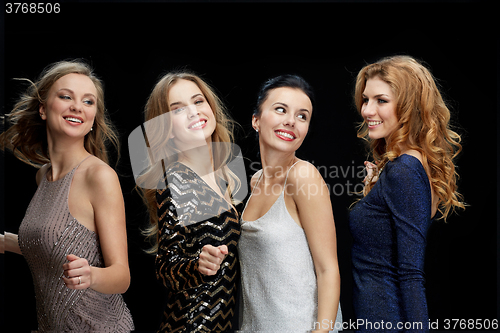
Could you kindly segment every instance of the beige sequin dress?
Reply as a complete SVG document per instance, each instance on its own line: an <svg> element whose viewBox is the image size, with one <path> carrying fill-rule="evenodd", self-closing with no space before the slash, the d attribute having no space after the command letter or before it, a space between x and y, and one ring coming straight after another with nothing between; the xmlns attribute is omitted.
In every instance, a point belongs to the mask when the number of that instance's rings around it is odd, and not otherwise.
<svg viewBox="0 0 500 333"><path fill-rule="evenodd" d="M117 294L104 294L91 289L75 290L67 288L61 278L63 273L62 265L67 262L66 257L69 253L87 259L90 265L96 267L103 267L104 263L97 234L79 223L71 214L68 207L68 197L73 176L78 166L61 179L49 183L45 174L28 208L19 230L19 244L22 252L31 270L35 291L39 332L129 332L134 329L131 315L121 295Z"/></svg>

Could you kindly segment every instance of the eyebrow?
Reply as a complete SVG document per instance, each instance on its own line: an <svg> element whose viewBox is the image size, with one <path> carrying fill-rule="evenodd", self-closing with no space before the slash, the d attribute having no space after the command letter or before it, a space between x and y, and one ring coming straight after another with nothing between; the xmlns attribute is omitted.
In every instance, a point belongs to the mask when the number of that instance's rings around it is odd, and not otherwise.
<svg viewBox="0 0 500 333"><path fill-rule="evenodd" d="M288 105L282 102L276 102L271 105L272 106L276 104L278 104L282 105L287 108L289 107ZM301 110L300 108L300 111L311 112L307 109L302 108Z"/></svg>
<svg viewBox="0 0 500 333"><path fill-rule="evenodd" d="M63 88L59 89L56 93L57 93L63 90L69 91L70 93L74 94L74 91L68 88ZM82 96L91 96L97 100L97 98L94 94L90 93L86 93Z"/></svg>
<svg viewBox="0 0 500 333"><path fill-rule="evenodd" d="M390 98L390 96L386 94L378 94L373 97L376 98L380 97L385 96L389 98ZM368 97L363 93L362 96L364 97Z"/></svg>
<svg viewBox="0 0 500 333"><path fill-rule="evenodd" d="M193 97L192 95L190 99L193 99L197 97L198 96L204 96L200 93L196 93L198 94L194 94ZM174 102L169 105L171 107L176 105L183 104L180 102Z"/></svg>

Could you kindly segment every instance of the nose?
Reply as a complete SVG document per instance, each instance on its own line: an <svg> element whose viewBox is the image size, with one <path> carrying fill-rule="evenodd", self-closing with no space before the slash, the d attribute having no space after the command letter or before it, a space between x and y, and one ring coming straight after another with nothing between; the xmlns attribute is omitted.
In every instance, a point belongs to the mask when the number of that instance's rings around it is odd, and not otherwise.
<svg viewBox="0 0 500 333"><path fill-rule="evenodd" d="M187 108L187 112L188 116L190 119L196 116L197 115L199 115L199 111L197 109L195 105L188 105Z"/></svg>
<svg viewBox="0 0 500 333"><path fill-rule="evenodd" d="M361 112L363 117L367 118L372 117L376 115L376 109L374 103L373 103L369 101L364 104L363 104Z"/></svg>
<svg viewBox="0 0 500 333"><path fill-rule="evenodd" d="M70 110L73 111L78 112L82 112L83 104L83 103L77 100L73 100L73 102L70 107Z"/></svg>
<svg viewBox="0 0 500 333"><path fill-rule="evenodd" d="M294 127L296 119L295 120L295 115L291 112L285 116L283 123L284 126L287 126Z"/></svg>

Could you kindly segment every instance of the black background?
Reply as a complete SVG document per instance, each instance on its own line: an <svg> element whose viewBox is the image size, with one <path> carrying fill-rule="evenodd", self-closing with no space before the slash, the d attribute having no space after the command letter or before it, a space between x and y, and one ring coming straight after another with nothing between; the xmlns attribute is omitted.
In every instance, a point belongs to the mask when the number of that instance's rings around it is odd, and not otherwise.
<svg viewBox="0 0 500 333"><path fill-rule="evenodd" d="M36 78L43 68L52 62L73 58L85 58L104 82L106 106L121 135L122 148L117 167L126 204L130 266L132 282L124 297L132 313L137 331L153 331L159 323L165 296L165 290L156 282L152 257L142 251L148 246L138 232L147 220L144 207L135 190L128 154L127 137L142 122L144 105L154 85L162 74L172 69L187 68L199 73L214 86L239 125L236 140L247 159L248 176L255 172L258 147L251 126L251 116L259 85L268 78L279 74L292 73L301 75L314 87L317 99L310 131L297 156L329 170L349 170L347 176L327 174L325 180L333 190L331 197L337 229L338 255L342 280L341 299L344 321L353 320L350 253L351 241L347 220L348 207L357 198L346 192L363 179L353 172L366 158L365 146L356 136L355 124L361 120L352 103L355 76L363 65L388 55L407 54L425 61L437 79L452 111L454 124L463 138L463 152L457 162L460 179L459 187L470 207L448 219L448 224L437 220L429 230L426 263L428 304L431 321L439 320L442 330L445 319L498 319L497 296L497 241L498 75L498 24L494 13L497 9L485 2L401 2L366 3L357 1L329 3L197 3L152 3L61 1L61 12L57 14L2 14L4 23L3 66L3 112L8 112L24 86L12 78ZM4 262L3 289L4 297L3 322L16 328L13 332L26 332L36 328L35 300L30 272L23 258L10 253L0 257ZM15 160L11 154L5 154L2 211L5 218L5 230L16 233L27 206L36 189L35 169Z"/></svg>

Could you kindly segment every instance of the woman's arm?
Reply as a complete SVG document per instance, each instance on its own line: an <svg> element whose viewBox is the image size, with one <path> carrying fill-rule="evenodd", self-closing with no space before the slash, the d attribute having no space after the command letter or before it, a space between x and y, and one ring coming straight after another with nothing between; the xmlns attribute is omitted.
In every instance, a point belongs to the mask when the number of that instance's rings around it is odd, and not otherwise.
<svg viewBox="0 0 500 333"><path fill-rule="evenodd" d="M86 259L70 255L67 258L69 262L63 265L64 275L69 278L63 279L69 288L78 289L91 288L101 293L110 294L123 293L128 289L130 282L130 273L128 263L126 224L124 203L120 184L116 173L108 165L97 165L90 168L85 180L89 186L90 202L94 211L94 218L105 265L103 268L90 266Z"/></svg>
<svg viewBox="0 0 500 333"><path fill-rule="evenodd" d="M190 212L190 207L196 207L201 203L193 194L193 190L199 187L195 179L180 179L176 177L165 177L166 189L157 190L156 197L158 208L159 230L158 239L159 247L155 262L157 276L162 282L166 288L177 291L195 287L205 283L205 276L211 276L217 274L221 264L228 252L227 246L223 245L216 247L207 244L197 253L187 253L184 244L193 241L186 232L189 225L199 222Z"/></svg>
<svg viewBox="0 0 500 333"><path fill-rule="evenodd" d="M5 235L0 235L0 253L9 252L17 253L18 254L22 255L18 242L18 236L19 235L6 232L5 231Z"/></svg>
<svg viewBox="0 0 500 333"><path fill-rule="evenodd" d="M402 162L396 163L386 170L386 180L384 184L384 196L394 221L397 250L398 273L402 300L402 307L405 320L409 322L421 322L424 328L427 327L428 315L425 288L424 260L425 254L427 232L430 225L431 205L430 185L422 167L415 158L404 163ZM421 167L422 173L418 172Z"/></svg>
<svg viewBox="0 0 500 333"><path fill-rule="evenodd" d="M338 265L337 254L336 232L329 191L319 172L313 165L301 162L290 171L288 183L294 188L287 188L287 193L292 195L296 205L300 222L306 234L313 259L317 278L318 292L318 312L317 323L335 323L339 303L340 291L340 277ZM327 331L332 328L321 327L320 331Z"/></svg>
<svg viewBox="0 0 500 333"><path fill-rule="evenodd" d="M10 252L22 255L18 241L18 235L7 232L6 231L4 235L0 234L0 253ZM36 182L38 186L46 172L49 164L46 164L37 171L36 176Z"/></svg>

